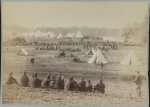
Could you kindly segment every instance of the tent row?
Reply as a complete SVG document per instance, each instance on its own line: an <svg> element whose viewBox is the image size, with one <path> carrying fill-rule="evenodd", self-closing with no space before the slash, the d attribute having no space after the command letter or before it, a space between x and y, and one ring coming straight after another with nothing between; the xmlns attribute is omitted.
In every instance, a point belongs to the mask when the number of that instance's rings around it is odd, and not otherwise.
<svg viewBox="0 0 150 107"><path fill-rule="evenodd" d="M44 37L55 38L59 39L66 38L83 38L83 36L80 31L76 34L74 33L68 33L68 34L64 36L60 33L57 35L51 32L41 33L43 32L37 31L36 32L32 32L19 34L18 35L26 36L30 36L33 37L31 36L38 37Z"/></svg>

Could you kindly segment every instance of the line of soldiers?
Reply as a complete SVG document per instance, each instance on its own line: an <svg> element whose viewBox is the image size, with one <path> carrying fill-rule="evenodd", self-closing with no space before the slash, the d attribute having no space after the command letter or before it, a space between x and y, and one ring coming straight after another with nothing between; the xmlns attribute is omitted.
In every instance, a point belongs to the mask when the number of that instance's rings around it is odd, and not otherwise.
<svg viewBox="0 0 150 107"><path fill-rule="evenodd" d="M58 76L57 78L54 76L53 75L51 79L51 75L48 75L42 80L38 78L37 73L33 74L31 78L29 80L29 78L26 73L25 71L24 74L21 78L21 86L26 87L31 86L29 87L38 88L47 88L63 90L65 89L65 85L64 76ZM101 79L100 82L93 87L91 81L89 80L88 79L87 86L85 81L83 77L79 83L77 83L72 76L71 78L70 76L68 84L67 83L66 88L68 91L72 91L91 92L96 91L101 93L105 93L105 85ZM9 77L6 83L7 84L15 84L19 85L19 84L16 79L12 76L12 72L11 74L10 72Z"/></svg>

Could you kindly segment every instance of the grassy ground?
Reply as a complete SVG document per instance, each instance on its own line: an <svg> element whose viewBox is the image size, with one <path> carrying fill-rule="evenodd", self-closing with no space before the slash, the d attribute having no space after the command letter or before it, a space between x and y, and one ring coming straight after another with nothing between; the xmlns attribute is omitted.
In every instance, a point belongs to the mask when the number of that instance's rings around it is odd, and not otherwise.
<svg viewBox="0 0 150 107"><path fill-rule="evenodd" d="M24 71L28 72L28 75L31 76L31 74L36 72L41 79L49 73L52 75L65 75L65 83L67 83L70 76L74 76L77 81L80 81L81 77L84 77L86 81L90 79L94 85L100 80L98 79L103 77L104 82L106 85L106 92L105 96L95 93L71 93L67 91L62 91L64 92L54 90L38 89L25 88L16 86L15 85L9 86L3 85L3 103L24 103L35 104L39 103L46 104L104 104L114 104L121 103L119 104L130 103L142 103L142 104L147 102L147 79L143 81L142 91L143 95L142 99L135 98L136 94L133 92L130 90L134 90L134 84L130 81L126 81L131 79L131 77L137 73L133 72L136 70L140 70L143 77L147 78L147 49L142 47L122 47L118 50L112 50L108 51L105 55L106 60L108 60L109 64L105 65L103 70L99 70L98 66L86 63L91 56L85 55L86 51L79 52L73 53L79 57L82 61L82 63L77 63L72 61L73 57L59 58L55 57L60 52L54 51L36 51L36 58L35 63L32 67L28 62L26 65L27 57L19 55L17 55L17 51L22 47L4 47L3 50L3 55L2 59L4 64L2 65L3 69L2 75L3 75L2 84L6 81L9 72L13 72L14 78L15 76L19 82L19 80ZM137 66L126 66L120 65L121 60L126 56L129 50L134 50L142 64L143 65ZM134 93L134 97L134 98L130 99L130 93ZM36 94L39 97L35 98ZM28 93L28 95L24 94Z"/></svg>

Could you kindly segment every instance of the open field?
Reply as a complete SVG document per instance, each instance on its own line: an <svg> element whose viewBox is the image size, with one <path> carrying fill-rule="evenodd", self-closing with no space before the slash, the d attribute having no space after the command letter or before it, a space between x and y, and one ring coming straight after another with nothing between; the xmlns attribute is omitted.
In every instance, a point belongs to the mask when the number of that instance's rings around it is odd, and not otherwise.
<svg viewBox="0 0 150 107"><path fill-rule="evenodd" d="M36 58L35 63L32 67L29 63L26 63L28 58L25 56L17 55L17 53L21 47L3 47L2 62L3 71L2 73L3 77L2 81L3 85L2 92L3 90L3 103L13 103L46 104L134 104L136 103L143 104L147 103L148 94L147 85L147 49L143 47L120 47L119 50L110 50L105 54L105 58L110 62L106 65L105 65L103 70L100 71L98 66L88 64L87 62L90 56L85 55L86 51L78 52L73 53L81 59L82 63L77 63L72 61L73 57L58 58L54 56L57 56L59 52L55 51L36 51ZM15 76L19 82L19 80L24 71L28 72L28 75L31 76L31 74L36 72L39 74L39 78L43 79L42 78L49 73L52 75L65 75L65 84L67 84L69 76L73 76L77 81L80 81L81 77L84 77L86 81L90 79L92 81L93 87L99 80L99 78L103 78L104 82L106 86L106 94L102 95L97 93L80 93L54 90L40 89L25 88L14 85L8 86L4 85L5 82L8 76L9 72L13 72L14 78ZM142 89L142 98L136 98L134 85L132 81L130 81L136 73L133 71L140 70L144 78ZM134 50L142 65L138 66L126 66L120 65L121 60L127 55L129 50ZM130 98L130 93L133 93L133 98Z"/></svg>

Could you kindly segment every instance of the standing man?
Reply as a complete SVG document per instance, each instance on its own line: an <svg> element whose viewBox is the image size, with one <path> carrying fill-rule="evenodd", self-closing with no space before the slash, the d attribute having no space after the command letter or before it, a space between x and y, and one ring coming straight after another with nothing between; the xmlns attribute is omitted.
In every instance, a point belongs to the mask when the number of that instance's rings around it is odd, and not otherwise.
<svg viewBox="0 0 150 107"><path fill-rule="evenodd" d="M138 97L141 97L142 92L141 91L142 79L141 75L139 71L135 71L137 72L137 74L134 80L134 81L136 85L136 90Z"/></svg>

